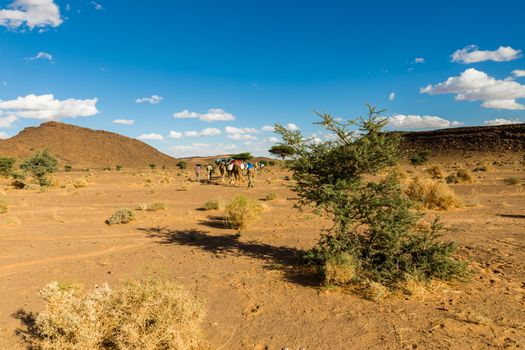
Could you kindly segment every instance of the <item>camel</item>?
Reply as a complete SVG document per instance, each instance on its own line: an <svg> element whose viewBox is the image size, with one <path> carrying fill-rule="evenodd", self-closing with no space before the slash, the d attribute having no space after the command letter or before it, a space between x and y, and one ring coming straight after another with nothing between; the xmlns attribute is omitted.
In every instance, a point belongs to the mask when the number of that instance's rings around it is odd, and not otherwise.
<svg viewBox="0 0 525 350"><path fill-rule="evenodd" d="M228 175L230 179L230 184L234 185L235 186L237 180L244 182L243 171L245 167L244 163L242 161L238 160L233 160L228 163L227 168Z"/></svg>

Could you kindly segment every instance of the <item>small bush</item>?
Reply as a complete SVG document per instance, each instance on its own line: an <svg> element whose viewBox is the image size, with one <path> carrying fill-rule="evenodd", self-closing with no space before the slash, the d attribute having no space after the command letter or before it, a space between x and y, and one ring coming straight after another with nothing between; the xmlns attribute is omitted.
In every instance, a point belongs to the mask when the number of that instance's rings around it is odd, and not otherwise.
<svg viewBox="0 0 525 350"><path fill-rule="evenodd" d="M228 203L225 209L225 219L227 224L234 229L241 231L245 230L252 222L258 220L262 207L256 202L241 195L235 197L232 201Z"/></svg>
<svg viewBox="0 0 525 350"><path fill-rule="evenodd" d="M0 214L6 214L8 212L9 208L8 202L6 198L4 198L0 197Z"/></svg>
<svg viewBox="0 0 525 350"><path fill-rule="evenodd" d="M220 206L220 202L217 200L210 200L206 202L203 207L206 210L219 210L221 205Z"/></svg>
<svg viewBox="0 0 525 350"><path fill-rule="evenodd" d="M356 262L352 255L343 252L328 258L328 259L323 267L324 271L323 270L324 281L326 285L344 285L348 284L354 280L357 275L357 271Z"/></svg>
<svg viewBox="0 0 525 350"><path fill-rule="evenodd" d="M434 179L442 179L446 176L445 175L443 171L439 166L436 165L426 169L426 172Z"/></svg>
<svg viewBox="0 0 525 350"><path fill-rule="evenodd" d="M76 188L80 188L87 187L88 185L88 181L84 178L77 178L73 183L73 187Z"/></svg>
<svg viewBox="0 0 525 350"><path fill-rule="evenodd" d="M15 179L11 182L11 186L15 188L16 189L23 189L26 187L26 183L23 180Z"/></svg>
<svg viewBox="0 0 525 350"><path fill-rule="evenodd" d="M428 162L431 152L429 151L423 151L413 155L410 159L410 163L415 166L422 165Z"/></svg>
<svg viewBox="0 0 525 350"><path fill-rule="evenodd" d="M273 167L274 165L275 167L276 163L274 160L270 160L268 163L268 165Z"/></svg>
<svg viewBox="0 0 525 350"><path fill-rule="evenodd" d="M204 314L202 306L180 286L168 281L148 280L144 281L128 281L121 287L113 289L106 284L84 293L81 288L72 288L61 286L56 282L52 282L39 292L44 304L44 311L38 314L33 328L38 336L33 341L36 348L69 350L88 349L96 350L113 349L196 349L204 343L200 327Z"/></svg>
<svg viewBox="0 0 525 350"><path fill-rule="evenodd" d="M519 178L517 177L506 177L508 178L504 178L503 181L506 185L517 185L521 182Z"/></svg>
<svg viewBox="0 0 525 350"><path fill-rule="evenodd" d="M107 166L102 169L104 171L111 171L112 169L112 167L111 166Z"/></svg>
<svg viewBox="0 0 525 350"><path fill-rule="evenodd" d="M0 176L8 177L9 175L10 177L13 172L13 167L15 163L15 159L10 157L0 157Z"/></svg>
<svg viewBox="0 0 525 350"><path fill-rule="evenodd" d="M449 187L442 183L429 179L423 179L415 178L409 185L406 191L407 196L412 200L427 209L432 209L447 210L459 206L459 200L455 194Z"/></svg>
<svg viewBox="0 0 525 350"><path fill-rule="evenodd" d="M157 165L152 163L150 164L149 165L150 169L154 170L156 166Z"/></svg>
<svg viewBox="0 0 525 350"><path fill-rule="evenodd" d="M116 167L115 167L117 171L121 171L123 168L123 166L121 165L116 165Z"/></svg>
<svg viewBox="0 0 525 350"><path fill-rule="evenodd" d="M166 210L167 208L166 204L162 202L156 202L147 206L147 210L150 211L155 211Z"/></svg>
<svg viewBox="0 0 525 350"><path fill-rule="evenodd" d="M187 162L185 161L180 161L176 164L177 168L178 166L180 170L183 170L187 168Z"/></svg>
<svg viewBox="0 0 525 350"><path fill-rule="evenodd" d="M456 174L457 177L460 182L466 183L470 183L474 181L474 179L470 172L467 170L463 169L459 169Z"/></svg>
<svg viewBox="0 0 525 350"><path fill-rule="evenodd" d="M288 181L290 181L290 177L289 176L285 176L284 175L283 180Z"/></svg>
<svg viewBox="0 0 525 350"><path fill-rule="evenodd" d="M121 208L116 211L112 216L105 221L107 225L125 224L130 222L135 219L135 215L133 211L129 209L123 208Z"/></svg>
<svg viewBox="0 0 525 350"><path fill-rule="evenodd" d="M266 201L270 201L274 200L278 198L277 194L273 192L272 192L268 194L267 194L265 198Z"/></svg>
<svg viewBox="0 0 525 350"><path fill-rule="evenodd" d="M72 166L70 165L65 165L64 167L64 171L67 172L71 172L72 168Z"/></svg>
<svg viewBox="0 0 525 350"><path fill-rule="evenodd" d="M23 162L20 167L24 170L31 173L34 177L38 179L40 186L48 186L49 184L47 176L57 170L57 165L58 161L46 150L37 153Z"/></svg>

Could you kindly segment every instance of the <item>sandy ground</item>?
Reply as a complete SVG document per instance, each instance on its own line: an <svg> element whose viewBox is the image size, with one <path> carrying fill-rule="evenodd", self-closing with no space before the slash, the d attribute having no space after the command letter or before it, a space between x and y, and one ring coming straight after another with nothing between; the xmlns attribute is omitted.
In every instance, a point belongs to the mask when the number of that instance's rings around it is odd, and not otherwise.
<svg viewBox="0 0 525 350"><path fill-rule="evenodd" d="M300 275L294 267L298 251L312 246L318 240L320 229L328 223L293 209L283 171L274 169L258 176L255 189L192 182L174 172L150 171L97 172L90 176L86 187L74 188L70 183L86 177L86 173L58 174L58 187L42 192L35 190L17 190L1 186L10 203L9 213L0 216L0 349L22 349L28 347L15 332L24 327L15 314L19 310L34 312L42 310L37 291L51 281L76 281L89 287L106 282L116 286L126 278L158 275L178 281L198 297L206 307L205 333L212 349L442 349L522 348L525 343L525 185L503 185L502 178L512 175L517 176L525 183L525 173L515 165L507 164L496 168L493 172L476 173L476 183L451 186L465 204L463 208L446 212L428 212L429 215L440 215L448 230L443 238L456 240L460 245L459 255L469 260L474 273L469 283L436 283L433 290L416 296L394 295L379 304L339 289L320 287L315 280ZM241 193L261 201L264 206L263 217L238 239L217 220L221 212L201 210L203 203L210 199L227 200ZM155 212L137 212L138 220L126 225L108 226L103 222L119 207L135 208L141 203L151 204L159 201L166 202L167 210ZM266 202L261 200L270 192L277 192L279 199Z"/></svg>

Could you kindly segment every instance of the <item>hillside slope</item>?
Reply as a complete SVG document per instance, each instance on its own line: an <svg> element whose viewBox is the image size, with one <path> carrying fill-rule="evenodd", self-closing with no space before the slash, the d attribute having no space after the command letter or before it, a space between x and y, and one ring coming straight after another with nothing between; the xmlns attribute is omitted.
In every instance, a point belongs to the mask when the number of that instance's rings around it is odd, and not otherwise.
<svg viewBox="0 0 525 350"><path fill-rule="evenodd" d="M27 157L39 150L47 148L51 153L57 157L62 164L69 164L76 168L89 168L98 169L110 166L121 165L125 167L139 168L146 167L152 163L158 166L175 166L177 160L138 140L110 132L95 130L57 122L46 122L37 127L28 127L12 138L0 141L0 156L11 156L20 159Z"/></svg>

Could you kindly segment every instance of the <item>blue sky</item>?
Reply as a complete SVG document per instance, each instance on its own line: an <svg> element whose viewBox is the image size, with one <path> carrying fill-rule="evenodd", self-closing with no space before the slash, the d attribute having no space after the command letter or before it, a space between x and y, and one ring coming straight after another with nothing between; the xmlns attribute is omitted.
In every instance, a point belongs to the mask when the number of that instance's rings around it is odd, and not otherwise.
<svg viewBox="0 0 525 350"><path fill-rule="evenodd" d="M278 122L300 128L307 136L326 137L312 123L316 118L312 111L325 111L342 118L351 118L364 114L366 102L387 109L391 129L419 130L466 125L496 124L525 121L525 29L522 18L525 8L523 1L387 1L218 1L124 1L0 0L0 137L11 137L24 128L50 119L92 128L108 130L139 138L166 153L179 156L248 151L262 155L275 140L268 126Z"/></svg>

